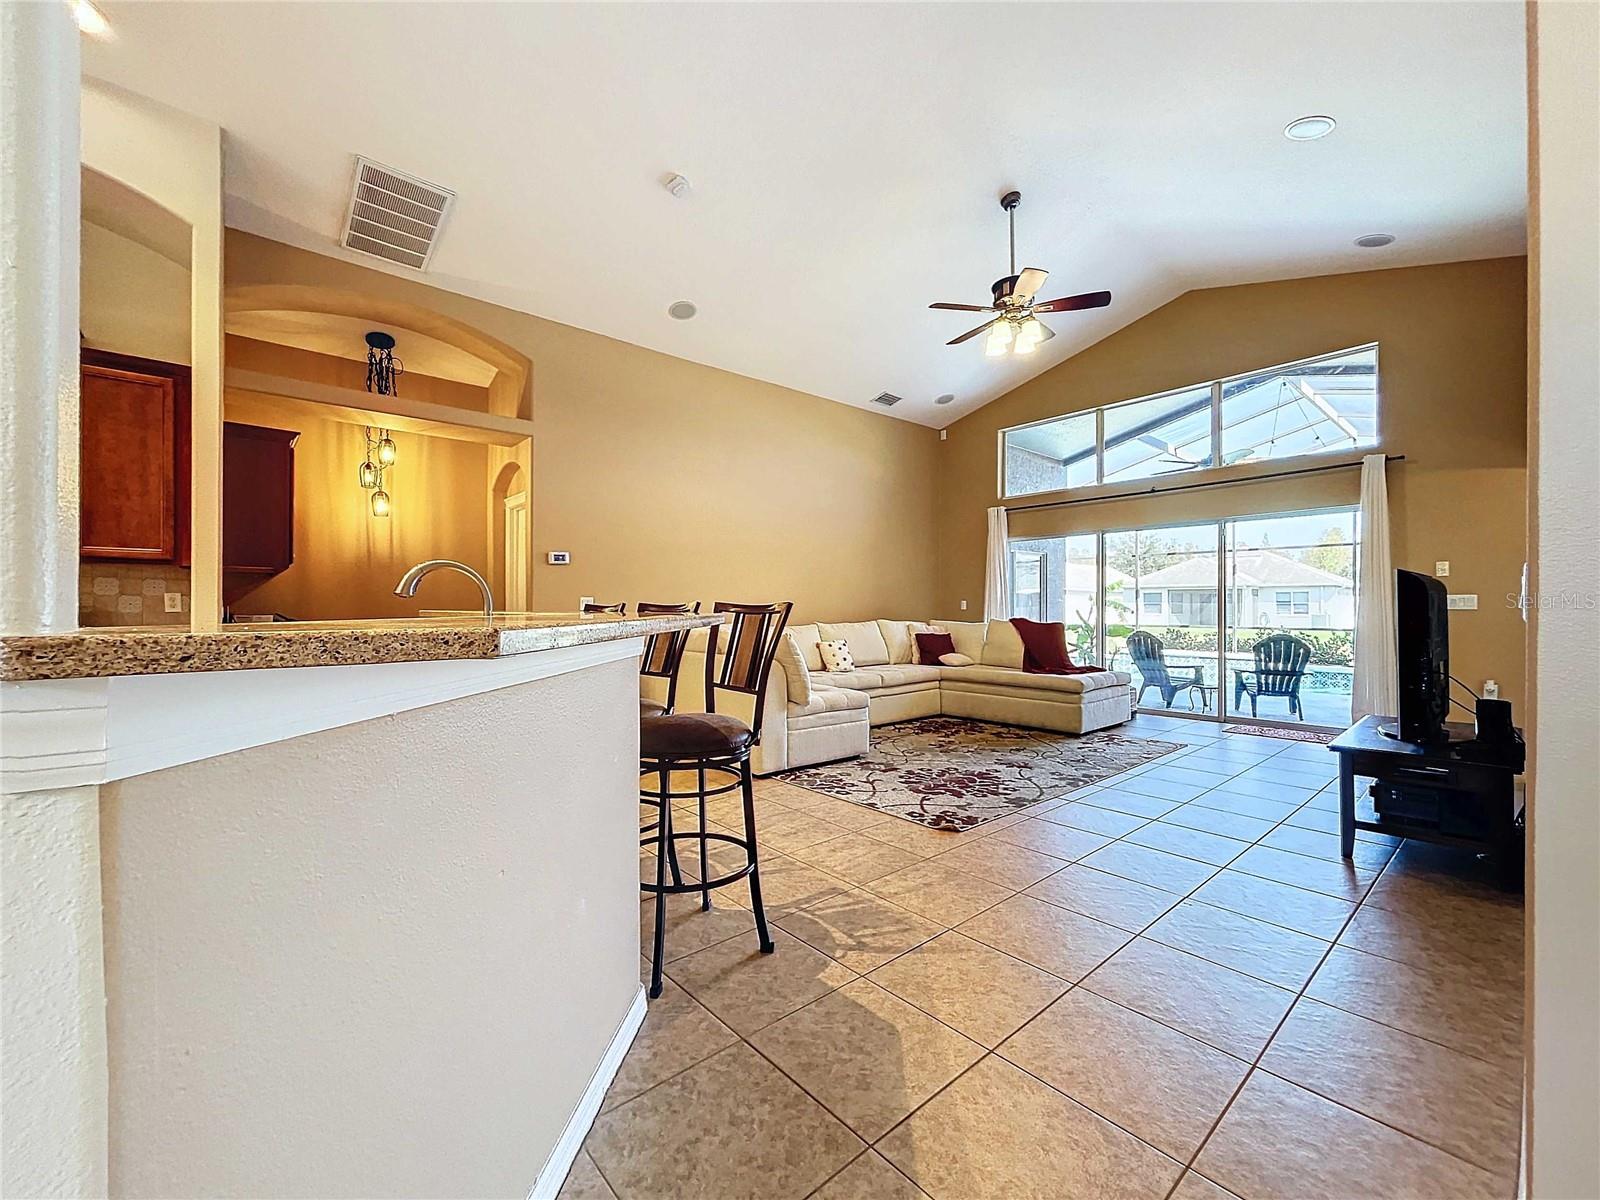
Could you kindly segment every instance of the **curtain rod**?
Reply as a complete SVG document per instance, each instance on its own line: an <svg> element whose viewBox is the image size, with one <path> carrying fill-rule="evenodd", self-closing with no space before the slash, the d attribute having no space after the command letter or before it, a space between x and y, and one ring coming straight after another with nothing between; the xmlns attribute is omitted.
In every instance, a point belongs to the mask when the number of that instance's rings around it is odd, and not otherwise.
<svg viewBox="0 0 1600 1200"><path fill-rule="evenodd" d="M1072 505L1170 494L1197 489L1230 486L1276 480L1308 474L1347 469L1361 466L1361 461L1301 468L1293 470L1233 479L1192 483L1167 487L1155 486L1142 490L1007 507L1007 513L1063 507ZM1385 456L1386 462L1405 461L1405 454Z"/></svg>

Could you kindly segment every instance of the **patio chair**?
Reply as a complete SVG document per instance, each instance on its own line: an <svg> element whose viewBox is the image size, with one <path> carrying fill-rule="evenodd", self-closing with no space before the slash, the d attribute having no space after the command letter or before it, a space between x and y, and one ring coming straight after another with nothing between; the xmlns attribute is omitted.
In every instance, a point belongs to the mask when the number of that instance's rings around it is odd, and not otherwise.
<svg viewBox="0 0 1600 1200"><path fill-rule="evenodd" d="M1198 666L1169 668L1164 659L1164 643L1146 631L1134 631L1128 635L1127 645L1132 661L1142 679L1135 705L1139 705L1146 690L1153 687L1158 689L1165 707L1170 709L1174 699L1179 692L1203 685L1202 667Z"/></svg>
<svg viewBox="0 0 1600 1200"><path fill-rule="evenodd" d="M1312 653L1312 645L1305 640L1287 633L1277 633L1264 638L1253 647L1254 668L1234 668L1235 683L1234 708L1236 712L1245 696L1249 697L1252 716L1257 716L1258 699L1262 697L1284 697L1288 699L1291 718L1306 719L1299 693L1301 684Z"/></svg>

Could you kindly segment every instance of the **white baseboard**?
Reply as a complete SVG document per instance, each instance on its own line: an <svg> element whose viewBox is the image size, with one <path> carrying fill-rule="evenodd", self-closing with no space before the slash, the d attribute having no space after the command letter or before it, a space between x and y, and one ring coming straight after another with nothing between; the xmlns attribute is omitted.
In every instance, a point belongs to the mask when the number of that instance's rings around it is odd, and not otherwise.
<svg viewBox="0 0 1600 1200"><path fill-rule="evenodd" d="M530 1191L529 1200L554 1200L562 1185L598 1113L605 1095L645 1019L647 1008L645 990L641 985L629 1010L616 1032L573 1114Z"/></svg>

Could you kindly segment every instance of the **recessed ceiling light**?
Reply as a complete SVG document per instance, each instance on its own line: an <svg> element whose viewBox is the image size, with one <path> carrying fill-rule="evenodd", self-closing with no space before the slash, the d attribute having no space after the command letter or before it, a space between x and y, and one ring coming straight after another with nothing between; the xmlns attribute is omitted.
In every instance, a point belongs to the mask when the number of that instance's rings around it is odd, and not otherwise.
<svg viewBox="0 0 1600 1200"><path fill-rule="evenodd" d="M81 32L97 39L105 40L113 37L112 27L102 12L89 0L72 0L74 15Z"/></svg>
<svg viewBox="0 0 1600 1200"><path fill-rule="evenodd" d="M954 394L946 393L935 398L934 403L938 405L945 405L953 402L955 398Z"/></svg>
<svg viewBox="0 0 1600 1200"><path fill-rule="evenodd" d="M1353 243L1360 248L1379 248L1387 246L1397 241L1395 235L1383 233L1360 236Z"/></svg>
<svg viewBox="0 0 1600 1200"><path fill-rule="evenodd" d="M1296 119L1287 124L1283 131L1285 136L1291 140L1300 141L1317 140L1330 134L1336 127L1337 122L1329 115L1308 115Z"/></svg>
<svg viewBox="0 0 1600 1200"><path fill-rule="evenodd" d="M697 315L697 306L688 300L681 300L670 304L667 310L668 315L677 320L689 320Z"/></svg>

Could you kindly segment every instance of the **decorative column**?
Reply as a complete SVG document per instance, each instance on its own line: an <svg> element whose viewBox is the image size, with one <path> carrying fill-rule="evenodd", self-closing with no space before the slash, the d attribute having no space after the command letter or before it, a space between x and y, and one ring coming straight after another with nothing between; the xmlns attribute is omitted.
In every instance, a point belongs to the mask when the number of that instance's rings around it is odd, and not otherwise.
<svg viewBox="0 0 1600 1200"><path fill-rule="evenodd" d="M0 632L19 634L70 629L77 624L78 513L79 37L68 4L0 2ZM0 1128L0 1195L42 1197L107 1194L107 1077L97 789L90 787L24 792L5 785L0 800ZM14 756L30 747L45 757L74 731L55 714L35 713L16 685L0 684L0 715L6 730L0 752L0 784L7 784Z"/></svg>

